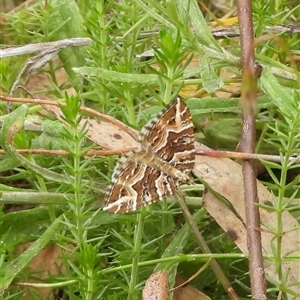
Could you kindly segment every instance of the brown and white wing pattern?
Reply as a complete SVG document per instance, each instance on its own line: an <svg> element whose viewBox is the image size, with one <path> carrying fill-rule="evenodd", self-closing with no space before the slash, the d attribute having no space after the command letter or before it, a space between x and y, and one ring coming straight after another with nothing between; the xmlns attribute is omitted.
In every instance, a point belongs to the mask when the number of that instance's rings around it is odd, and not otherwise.
<svg viewBox="0 0 300 300"><path fill-rule="evenodd" d="M167 106L151 121L144 126L141 132L139 140L140 144L140 149L129 153L121 157L114 171L111 183L106 194L104 210L114 213L121 213L133 211L139 208L153 203L166 197L173 195L181 183L191 183L189 175L194 165L195 156L194 141L194 130L190 113L186 105L178 98Z"/></svg>
<svg viewBox="0 0 300 300"><path fill-rule="evenodd" d="M179 170L186 173L190 173L194 166L195 159L194 136L194 128L191 115L189 110L185 103L179 98L174 100L159 113L154 119L149 121L141 130L140 141L142 148L151 147L154 153L163 160Z"/></svg>
<svg viewBox="0 0 300 300"><path fill-rule="evenodd" d="M161 171L153 168L142 162L136 161L131 157L130 157L122 164L118 165L114 174L106 196L106 201L104 210L114 213L124 213L132 211L151 204L166 197L171 196L176 189L178 184L176 179ZM133 156L137 153L133 152Z"/></svg>

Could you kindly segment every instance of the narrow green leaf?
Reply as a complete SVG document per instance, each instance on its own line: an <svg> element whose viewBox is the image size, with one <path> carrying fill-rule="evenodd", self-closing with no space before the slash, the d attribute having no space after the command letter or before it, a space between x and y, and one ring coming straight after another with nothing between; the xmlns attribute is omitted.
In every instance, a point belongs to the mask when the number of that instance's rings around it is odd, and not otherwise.
<svg viewBox="0 0 300 300"><path fill-rule="evenodd" d="M198 98L191 98L186 101L189 108L192 112L192 116L208 113L217 113L215 112L223 113L228 112L232 113L236 112L240 112L241 110L239 103L240 99L238 98L230 98L232 99L224 98L202 98L200 102ZM268 97L264 96L258 98L258 107L259 109L271 107L273 104Z"/></svg>
<svg viewBox="0 0 300 300"><path fill-rule="evenodd" d="M44 25L51 31L51 36L52 40L60 40L69 38L80 37L86 37L85 28L83 24L83 20L78 7L76 1L64 0L65 1L57 0L53 0L49 2L53 11L53 12L47 20L48 25ZM77 66L81 66L85 65L86 61L87 53L85 48L74 47L70 47L59 52L59 57L63 63L64 67L70 78L72 82L72 86L76 89L81 87L80 77L79 79L72 70L72 67Z"/></svg>
<svg viewBox="0 0 300 300"><path fill-rule="evenodd" d="M183 13L188 14L191 22L192 23L195 30L195 34L202 44L211 48L220 49L220 47L216 41L213 37L207 24L207 22L200 11L198 3L194 0L177 0L177 3Z"/></svg>
<svg viewBox="0 0 300 300"><path fill-rule="evenodd" d="M5 149L5 145L8 144L12 144L15 135L22 127L28 111L28 105L24 104L23 104L13 111L8 116L5 120L3 124L2 131L0 137L0 142L1 146Z"/></svg>
<svg viewBox="0 0 300 300"><path fill-rule="evenodd" d="M5 290L12 282L18 273L19 274L27 265L54 237L61 218L59 217L52 223L39 239L38 239L24 252L14 260L2 266L0 283L0 294L2 294Z"/></svg>
<svg viewBox="0 0 300 300"><path fill-rule="evenodd" d="M157 75L147 74L131 74L118 72L114 71L110 71L105 69L99 68L86 67L82 67L80 68L73 68L73 71L78 74L85 76L94 76L108 80L125 83L146 84L150 85L153 84L157 84L158 82L158 77Z"/></svg>
<svg viewBox="0 0 300 300"><path fill-rule="evenodd" d="M203 55L200 60L200 72L204 89L209 93L212 93L220 89L224 84L222 80L215 74L213 69L211 67L208 59L206 55Z"/></svg>
<svg viewBox="0 0 300 300"><path fill-rule="evenodd" d="M45 228L48 228L51 223L49 215L49 211L48 207L37 207L35 208L7 213L2 216L2 220L1 229L3 233L8 232L10 233L7 236L4 241L6 245L11 244L15 245L21 243L25 243L35 241L36 237L42 235ZM55 212L58 216L62 212L60 208L55 207ZM23 225L26 224L26 226Z"/></svg>
<svg viewBox="0 0 300 300"><path fill-rule="evenodd" d="M5 121L3 125L2 132L0 139L1 145L2 147L7 153L16 163L16 165L21 165L25 167L30 169L40 175L52 181L59 182L69 183L69 180L65 176L61 175L49 170L50 169L43 168L39 166L28 160L17 152L15 148L12 146L14 137L16 133L23 127L24 120L27 114L28 106L23 104L11 113Z"/></svg>
<svg viewBox="0 0 300 300"><path fill-rule="evenodd" d="M163 14L166 14L166 11L165 6L161 5L158 1L154 0L150 0L149 3L150 5L145 4L145 1L139 0L135 0L135 1L145 12L146 13L155 20L158 22L156 23L160 23L162 24L168 28L175 30L176 28L173 24L168 21L167 18L162 17ZM153 9L152 6L156 8L157 9ZM159 12L161 13L156 13Z"/></svg>
<svg viewBox="0 0 300 300"><path fill-rule="evenodd" d="M292 103L294 103L294 96L290 89L286 88L281 85L280 85L275 76L271 73L270 69L266 68L265 68L260 78L260 83L262 88L266 94L270 97L273 102L279 109L283 113L288 116L293 115L293 111L294 109Z"/></svg>
<svg viewBox="0 0 300 300"><path fill-rule="evenodd" d="M19 163L11 158L9 157L5 158L4 157L1 161L0 166L0 173L2 173L6 171L11 170L17 167L18 167Z"/></svg>
<svg viewBox="0 0 300 300"><path fill-rule="evenodd" d="M1 184L0 186L0 205L1 203L5 204L26 205L40 204L38 205L45 204L56 204L65 205L67 204L65 194L61 193L41 192L34 192L29 190L15 191L3 191L1 188Z"/></svg>
<svg viewBox="0 0 300 300"><path fill-rule="evenodd" d="M23 166L29 169L30 169L40 175L49 180L57 182L69 184L70 182L67 177L49 170L50 169L43 168L35 164L28 160L17 152L12 146L8 145L5 148L5 150L11 157L17 161Z"/></svg>

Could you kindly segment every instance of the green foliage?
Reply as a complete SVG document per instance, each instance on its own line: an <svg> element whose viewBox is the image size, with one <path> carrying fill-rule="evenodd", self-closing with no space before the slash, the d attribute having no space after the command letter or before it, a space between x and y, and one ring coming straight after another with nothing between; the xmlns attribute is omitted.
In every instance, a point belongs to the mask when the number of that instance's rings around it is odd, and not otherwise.
<svg viewBox="0 0 300 300"><path fill-rule="evenodd" d="M65 299L139 299L145 280L156 270L166 270L172 283L178 269L183 278L187 278L207 263L211 256L200 253L198 246L178 207L173 203L157 203L141 211L124 215L111 215L102 211L103 197L115 163L114 158L106 156L87 158L86 154L94 145L85 139L86 127L78 128L83 116L79 108L83 105L108 114L138 129L178 93L191 99L187 100L197 132L197 140L216 148L234 150L239 140L240 124L239 98L221 99L217 92L227 92L231 85L240 84L240 49L236 40L217 41L213 38L207 25L208 15L203 16L196 1L116 1L68 1L44 1L5 16L8 24L3 28L2 42L19 45L52 41L65 38L90 37L94 43L87 48L68 48L59 53L60 62L53 60L39 70L48 76L47 84L38 91L33 91L64 102L66 106L61 105L64 123L43 114L40 106L15 105L12 113L7 112L4 101L0 103L1 117L0 146L7 153L0 157L1 200L0 293L4 292L5 299L21 299L22 288L10 284L14 281L35 276L25 267L46 244L56 243L61 250L62 262L59 273L43 281L55 289L63 288ZM282 41L269 40L258 45L257 58L264 68L258 85L265 95L259 97L257 119L258 152L281 155L281 163L263 162L272 180L265 183L274 195L274 207L262 206L266 210L276 211L278 227L268 229L274 236L272 242L273 256L270 261L276 265L277 279L269 279L269 299L277 299L277 293L282 292L284 300L292 292L286 284L287 275L281 270L285 259L281 257L282 237L284 233L283 214L289 210L299 221L299 161L292 158L300 156L300 109L299 68L286 62L290 54L299 55L299 38L282 32ZM247 260L212 218L199 205L192 209L194 219L235 290L245 299L250 293ZM300 20L291 4L284 1L257 1L253 2L255 34L262 35L268 26ZM0 68L1 88L7 94L25 63L27 57L2 58ZM228 299L228 295L208 266L203 273L193 281L193 285L209 294L212 299ZM67 150L68 156L20 154L16 151L23 148L57 150ZM29 205L32 209L3 213L8 204ZM15 247L31 241L31 246L21 255L16 254ZM68 77L64 82L60 82L56 70L64 69ZM202 192L194 190L187 193L200 203ZM224 70L239 76L220 77ZM75 88L76 96L68 96L68 87ZM31 131L29 124L39 126L39 131ZM200 54L202 58L193 66L193 60ZM31 299L44 299L35 292ZM153 49L154 53L146 57L146 52Z"/></svg>

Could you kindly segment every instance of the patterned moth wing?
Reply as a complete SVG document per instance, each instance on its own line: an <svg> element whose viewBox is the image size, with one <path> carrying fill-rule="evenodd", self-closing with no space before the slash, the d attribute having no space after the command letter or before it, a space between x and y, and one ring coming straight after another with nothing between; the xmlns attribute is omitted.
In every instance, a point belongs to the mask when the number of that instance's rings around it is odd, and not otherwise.
<svg viewBox="0 0 300 300"><path fill-rule="evenodd" d="M189 175L194 166L195 160L194 135L194 128L191 115L189 110L185 103L178 98L177 98L158 114L156 118L148 122L141 131L140 139L139 141L144 149L150 149L147 151L153 151L157 156L177 169Z"/></svg>
<svg viewBox="0 0 300 300"><path fill-rule="evenodd" d="M115 168L110 186L106 195L105 206L103 209L113 213L122 213L132 211L155 202L171 195L175 192L180 184L185 182L191 183L189 174L194 165L195 154L194 151L194 137L193 126L190 113L186 105L178 98L165 107L156 117L144 126L139 137L140 149L128 153L121 158Z"/></svg>
<svg viewBox="0 0 300 300"><path fill-rule="evenodd" d="M113 177L112 182L107 194L104 210L114 213L124 213L132 211L151 204L166 197L170 196L177 187L177 185L172 177L161 171L153 168L142 162L129 160L120 168L115 171L120 171Z"/></svg>

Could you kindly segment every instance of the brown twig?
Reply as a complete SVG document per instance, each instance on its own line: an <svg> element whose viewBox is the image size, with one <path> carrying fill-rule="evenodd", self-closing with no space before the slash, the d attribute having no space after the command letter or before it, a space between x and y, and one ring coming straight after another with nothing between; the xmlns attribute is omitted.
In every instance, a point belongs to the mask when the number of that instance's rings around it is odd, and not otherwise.
<svg viewBox="0 0 300 300"><path fill-rule="evenodd" d="M184 195L179 191L177 191L174 195L178 201L182 210L184 217L186 221L189 225L195 237L202 252L207 254L211 254L211 251L208 246L200 232L193 219L189 211L186 203L184 199ZM218 263L215 259L211 259L210 264L211 267L222 285L227 292L230 298L234 300L239 300L238 296L225 275Z"/></svg>
<svg viewBox="0 0 300 300"><path fill-rule="evenodd" d="M252 15L251 0L238 0L238 15L240 26L240 38L242 50L242 62L243 78L241 102L242 106L242 136L240 146L241 151L249 153L254 152L255 146L255 126L256 104L256 77L255 79L256 70L254 54L254 46L252 20ZM259 230L260 226L260 219L258 205L258 200L256 176L256 171L254 161L249 159L243 161L242 165L244 185L244 195L246 215L247 242L249 253L249 264L252 299L259 300L267 299L266 290L266 285L262 253L261 235Z"/></svg>
<svg viewBox="0 0 300 300"><path fill-rule="evenodd" d="M250 159L270 161L279 163L282 161L282 157L278 155L259 154L255 153L237 152L208 149L204 149L196 148L196 155L221 158L231 158L235 159L248 160ZM300 162L300 156L295 155L288 158L289 162Z"/></svg>
<svg viewBox="0 0 300 300"><path fill-rule="evenodd" d="M121 122L112 117L94 110L83 106L81 106L79 111L83 111L91 115L93 115L106 120L111 123L117 126L122 130L135 139L137 139L136 135L133 131L128 128ZM60 106L65 106L67 105L63 102L55 101L40 99L20 98L7 97L5 96L0 95L0 100L11 102L29 103L33 103L39 105L51 105L59 107Z"/></svg>
<svg viewBox="0 0 300 300"><path fill-rule="evenodd" d="M70 155L70 153L64 150L58 150L38 149L16 149L16 152L20 154L32 154L47 155L62 156L66 156ZM94 156L115 155L120 155L127 152L135 150L137 148L130 147L132 148L122 148L114 150L91 150L86 153L85 156ZM0 155L2 155L6 154L5 150L0 149Z"/></svg>
<svg viewBox="0 0 300 300"><path fill-rule="evenodd" d="M210 150L196 149L196 155L200 155L205 156L221 158L232 158L244 160L250 159L263 160L275 162L280 162L280 156L262 154L248 153L234 152L230 151ZM67 151L61 150L37 149L15 149L20 154L44 154L51 155L66 156L70 154ZM134 146L129 148L122 148L110 150L91 150L86 153L85 156L92 156L115 155L119 155L136 149ZM300 157L290 157L288 161L300 161ZM5 150L0 149L0 155L6 154Z"/></svg>

